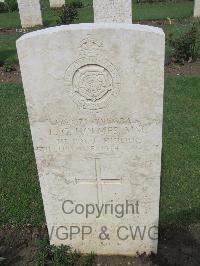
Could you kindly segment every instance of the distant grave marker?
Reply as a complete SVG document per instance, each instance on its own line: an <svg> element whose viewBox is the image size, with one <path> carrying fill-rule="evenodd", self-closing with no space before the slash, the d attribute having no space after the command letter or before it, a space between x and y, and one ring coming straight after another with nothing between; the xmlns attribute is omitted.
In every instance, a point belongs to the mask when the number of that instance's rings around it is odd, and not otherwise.
<svg viewBox="0 0 200 266"><path fill-rule="evenodd" d="M39 26L43 25L42 18L40 3L40 1L38 0L17 0L19 9L21 24L23 28L27 28L32 27Z"/></svg>
<svg viewBox="0 0 200 266"><path fill-rule="evenodd" d="M50 2L50 7L54 8L63 7L61 6L65 5L65 0L49 0Z"/></svg>
<svg viewBox="0 0 200 266"><path fill-rule="evenodd" d="M121 23L124 22L128 23L132 23L132 0L93 0L94 16L94 22L117 22Z"/></svg>
<svg viewBox="0 0 200 266"><path fill-rule="evenodd" d="M200 17L200 0L195 0L194 5L194 17Z"/></svg>

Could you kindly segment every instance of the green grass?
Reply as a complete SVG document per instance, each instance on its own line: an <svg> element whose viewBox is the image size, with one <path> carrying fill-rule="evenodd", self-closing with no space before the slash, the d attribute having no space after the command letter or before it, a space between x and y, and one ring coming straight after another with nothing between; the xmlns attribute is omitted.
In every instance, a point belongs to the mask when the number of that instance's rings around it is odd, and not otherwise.
<svg viewBox="0 0 200 266"><path fill-rule="evenodd" d="M15 57L17 56L16 45L16 40L21 36L18 34L14 34L10 35L0 35L0 67L3 64L6 59L11 57Z"/></svg>
<svg viewBox="0 0 200 266"><path fill-rule="evenodd" d="M199 222L200 216L200 167L200 157L199 153L200 145L200 138L199 134L200 130L200 103L199 105L200 93L199 87L200 85L200 77L167 77L165 87L164 121L162 171L161 194L161 202L160 217L161 223L171 222L182 223L180 224L186 223Z"/></svg>
<svg viewBox="0 0 200 266"><path fill-rule="evenodd" d="M19 12L11 12L9 13L0 13L0 27L3 28L21 28L21 26Z"/></svg>
<svg viewBox="0 0 200 266"><path fill-rule="evenodd" d="M19 12L17 11L10 13L0 13L0 27L5 28L14 28L18 29L22 27L21 26ZM50 9L45 9L42 11L43 23L44 21L44 26L53 26L57 24L57 17L56 12Z"/></svg>
<svg viewBox="0 0 200 266"><path fill-rule="evenodd" d="M163 26L163 29L166 35L166 38L168 38L169 34L173 33L174 38L178 37L182 34L190 30L194 22L197 27L198 31L198 35L199 45L200 43L200 24L197 20L192 18L193 19L184 19L171 25L167 24ZM17 56L16 47L16 43L15 45L16 39L20 38L20 34L3 34L5 35L0 35L0 66L7 58L15 56ZM80 12L80 16L79 20L82 21L91 20L92 22L93 18L91 15L90 8L85 7L87 8L84 9L87 10L87 15L84 19L84 17L86 14L86 12ZM172 53L172 49L169 45L167 41L166 44L166 54L168 55ZM48 15L49 10L46 14ZM199 49L200 50L200 46Z"/></svg>
<svg viewBox="0 0 200 266"><path fill-rule="evenodd" d="M90 266L94 265L95 258L95 254L91 253L87 255L83 256L77 251L72 249L72 247L68 246L64 246L62 245L58 247L54 246L51 246L48 239L45 239L38 241L37 249L38 247L37 253L35 259L35 265L55 265L60 266L64 265L69 266L73 266L77 265L82 266Z"/></svg>
<svg viewBox="0 0 200 266"><path fill-rule="evenodd" d="M164 2L149 4L148 3L142 4L137 4L133 5L133 19L136 20L166 19L167 17L174 18L182 18L192 16L193 12L193 7L194 3L191 1L183 1L179 2Z"/></svg>
<svg viewBox="0 0 200 266"><path fill-rule="evenodd" d="M46 0L42 0L41 6L42 8L42 15L44 26L44 27L48 27L57 25L58 18L57 11L50 9L49 4L50 3ZM20 18L18 10L14 12L8 13L0 13L0 27L5 28L21 28ZM93 16L92 12L92 8L85 7L81 9L80 14L81 22L92 22ZM88 17L88 21L87 19Z"/></svg>
<svg viewBox="0 0 200 266"><path fill-rule="evenodd" d="M199 104L200 92L199 88L200 84L200 77L194 77L167 77L165 86L164 117L162 171L161 194L160 220L162 224L168 223L172 223L182 224L199 222L200 216L200 173L199 164L200 158L199 154L200 142L199 131L200 133L200 118L199 114L200 110ZM0 181L2 188L0 194L1 210L0 225L7 224L40 224L44 222L43 206L39 187L36 167L32 145L23 91L21 84L0 84L0 147Z"/></svg>
<svg viewBox="0 0 200 266"><path fill-rule="evenodd" d="M193 23L195 23L199 31L198 34L199 44L200 42L200 24L197 19L191 18L187 18L185 19L181 19L171 24L164 24L163 29L166 34L166 38L168 38L169 34L173 33L174 37L175 38L179 36L190 29ZM0 34L0 65L2 65L7 58L16 56L17 58L17 54L15 44L17 38L19 38L20 34ZM145 12L148 10L147 14L153 14L150 12L156 8L161 8L164 13L167 9L165 7L171 8L177 6L181 4L184 7L191 5L193 2L179 2L175 3L160 3L149 5L151 4L136 5L136 12L138 7L139 9L137 13L143 12L143 18L145 18ZM48 0L47 2L43 0L43 16L46 26L55 26L58 19L56 15L56 11L49 9ZM6 13L0 14L0 27L3 26L1 23L8 27L14 27L16 24L19 29L19 21L18 11L13 13ZM75 23L88 22L93 22L93 13L91 5L88 1L88 5L81 9L79 15L79 20ZM166 55L171 55L173 51L169 45L166 41ZM178 8L179 12L183 12L183 10L190 10L187 8ZM156 11L156 14L160 16L161 12ZM11 18L13 15L13 21ZM160 7L164 5L164 7Z"/></svg>
<svg viewBox="0 0 200 266"><path fill-rule="evenodd" d="M0 184L1 182L0 199L1 209L0 224L8 223L9 224L23 224L30 223L37 224L44 221L43 208L38 181L37 173L32 144L24 97L22 86L18 84L0 84L0 112L1 116L0 121L0 159Z"/></svg>
<svg viewBox="0 0 200 266"><path fill-rule="evenodd" d="M133 3L133 19L136 20L163 19L166 19L167 17L174 18L181 18L188 17L192 16L193 12L193 5L194 5L193 1L180 1L176 2L172 2L164 3L160 2L151 4L146 3L140 4ZM12 13L0 13L0 27L7 28L20 28L20 18L18 12L14 12ZM44 26L51 26L56 25L58 19L56 13L52 10L50 10L48 1L44 0L42 2L42 11ZM80 12L79 22L85 23L93 22L93 14L92 1L83 0L84 6Z"/></svg>
<svg viewBox="0 0 200 266"><path fill-rule="evenodd" d="M81 9L79 13L79 21L77 22L82 23L92 23L94 22L94 18L93 9L90 7L84 7L86 8Z"/></svg>

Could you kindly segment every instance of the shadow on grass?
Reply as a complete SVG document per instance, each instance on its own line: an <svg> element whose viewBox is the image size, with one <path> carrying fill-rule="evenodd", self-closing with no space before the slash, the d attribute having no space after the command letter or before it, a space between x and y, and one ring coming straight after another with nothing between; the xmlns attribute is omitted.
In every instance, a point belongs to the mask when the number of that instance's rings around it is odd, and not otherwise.
<svg viewBox="0 0 200 266"><path fill-rule="evenodd" d="M173 221L177 223L177 224L184 225L188 225L194 223L200 223L200 208L190 208L192 209L182 210L179 213L178 211L173 213L166 213L164 217L163 216L161 224L162 222L162 225L164 220L164 223L169 223Z"/></svg>
<svg viewBox="0 0 200 266"><path fill-rule="evenodd" d="M187 266L200 266L200 258L199 254L200 250L200 241L199 243L200 235L200 224L193 225L187 226L179 226L172 224L163 226L161 224L159 227L159 233L158 252L157 256L152 256L152 261L156 263L156 265L163 266L170 266L174 265ZM179 215L182 216L182 211Z"/></svg>
<svg viewBox="0 0 200 266"><path fill-rule="evenodd" d="M89 265L140 265L147 266L151 265L164 266L200 266L200 255L199 257L200 247L199 243L200 235L200 225L192 225L187 227L183 226L178 226L174 224L164 226L160 225L159 230L158 253L149 257L142 253L139 257L116 256L94 256L87 258L87 264L75 263L77 257L72 253L64 253L64 257L62 261L66 259L66 255L70 255L72 263L66 264L64 265ZM46 226L33 226L29 225L16 227L9 225L1 229L0 227L0 239L1 245L0 256L6 258L5 265L28 265L31 260L33 265L45 265L36 263L40 260L48 257L44 254L48 255L50 250L49 248L48 235ZM59 252L61 260L63 255L60 251ZM42 244L39 249L38 243ZM44 239L48 239L45 242Z"/></svg>
<svg viewBox="0 0 200 266"><path fill-rule="evenodd" d="M2 66L4 64L5 60L11 57L16 57L16 50L14 49L10 49L6 50L0 51L0 66Z"/></svg>

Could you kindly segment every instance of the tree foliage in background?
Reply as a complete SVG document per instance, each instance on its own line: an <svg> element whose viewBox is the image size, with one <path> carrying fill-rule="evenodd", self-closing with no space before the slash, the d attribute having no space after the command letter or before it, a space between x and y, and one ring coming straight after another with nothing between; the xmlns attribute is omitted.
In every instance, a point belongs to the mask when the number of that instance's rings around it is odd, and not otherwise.
<svg viewBox="0 0 200 266"><path fill-rule="evenodd" d="M5 2L6 8L7 8L9 12L17 11L18 9L18 7L17 0L5 0Z"/></svg>
<svg viewBox="0 0 200 266"><path fill-rule="evenodd" d="M71 2L71 3L74 8L82 8L83 6L83 4L81 0L75 0Z"/></svg>
<svg viewBox="0 0 200 266"><path fill-rule="evenodd" d="M58 12L59 22L58 20L59 24L71 24L77 20L78 18L78 8L74 7L73 1L72 3L71 3L64 5L63 6Z"/></svg>
<svg viewBox="0 0 200 266"><path fill-rule="evenodd" d="M7 11L7 8L4 2L0 2L0 13L3 13Z"/></svg>
<svg viewBox="0 0 200 266"><path fill-rule="evenodd" d="M199 43L198 39L197 28L195 24L193 24L192 28L187 32L182 35L178 38L174 39L173 36L173 34L170 35L168 40L169 42L169 46L170 44L173 49L173 53L174 61L178 63L181 63L193 61L197 58L198 54Z"/></svg>

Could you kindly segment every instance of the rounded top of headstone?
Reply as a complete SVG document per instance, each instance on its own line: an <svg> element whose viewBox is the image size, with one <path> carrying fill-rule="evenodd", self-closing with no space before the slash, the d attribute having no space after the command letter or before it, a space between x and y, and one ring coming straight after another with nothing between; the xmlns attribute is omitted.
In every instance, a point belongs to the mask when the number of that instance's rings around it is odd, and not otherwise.
<svg viewBox="0 0 200 266"><path fill-rule="evenodd" d="M21 41L22 40L35 37L39 37L39 36L51 34L66 31L74 31L82 29L84 30L101 29L119 29L136 31L141 32L146 32L153 33L165 36L164 32L161 28L145 25L138 24L120 23L85 23L81 24L75 24L52 27L45 29L39 30L25 34L17 40L17 43Z"/></svg>

